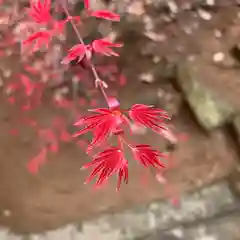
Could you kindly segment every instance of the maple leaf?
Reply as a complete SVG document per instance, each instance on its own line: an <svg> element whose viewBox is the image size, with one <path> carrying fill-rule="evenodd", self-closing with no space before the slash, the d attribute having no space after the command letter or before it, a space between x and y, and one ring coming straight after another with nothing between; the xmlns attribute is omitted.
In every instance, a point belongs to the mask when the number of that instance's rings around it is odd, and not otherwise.
<svg viewBox="0 0 240 240"><path fill-rule="evenodd" d="M159 158L161 157L165 158L166 156L162 153L159 151L152 148L151 147L151 146L143 144L142 144L131 147L131 149L136 160L146 167L152 166L156 168L164 168L164 165L160 162Z"/></svg>
<svg viewBox="0 0 240 240"><path fill-rule="evenodd" d="M46 162L47 149L45 148L43 148L39 153L37 156L30 160L28 164L27 165L27 169L28 169L30 173L34 174L38 173L39 169L42 164Z"/></svg>
<svg viewBox="0 0 240 240"><path fill-rule="evenodd" d="M118 48L123 46L123 44L119 43L113 43L105 39L97 39L99 40L95 40L90 44L86 45L82 44L78 44L69 49L68 52L67 56L62 60L62 64L68 64L72 61L76 59L77 59L77 63L81 63L80 62L84 64L84 60L87 61L91 59L93 50L95 53L99 53L106 56L119 56L119 54L118 54L111 49L111 47L115 47Z"/></svg>
<svg viewBox="0 0 240 240"><path fill-rule="evenodd" d="M84 0L84 5L85 9L89 9L90 7L90 0Z"/></svg>
<svg viewBox="0 0 240 240"><path fill-rule="evenodd" d="M86 53L87 50L85 45L82 44L78 44L72 47L72 48L68 50L68 55L62 60L62 64L67 64L69 63L77 58L78 60L77 62L79 63L84 57Z"/></svg>
<svg viewBox="0 0 240 240"><path fill-rule="evenodd" d="M51 4L51 0L42 0L44 1L38 0L31 0L30 3L30 8L28 11L29 14L33 19L36 23L42 23L46 24L50 22L52 18L50 14Z"/></svg>
<svg viewBox="0 0 240 240"><path fill-rule="evenodd" d="M28 96L32 95L32 94L34 90L35 86L27 76L23 74L20 74L20 78L23 85L25 89L25 95Z"/></svg>
<svg viewBox="0 0 240 240"><path fill-rule="evenodd" d="M155 108L152 106L150 106L142 104L134 104L129 111L129 115L132 120L144 126L149 128L158 133L163 134L164 131L164 134L167 130L167 129L164 124L164 120L169 119L170 119L168 115L164 110Z"/></svg>
<svg viewBox="0 0 240 240"><path fill-rule="evenodd" d="M99 53L106 56L119 56L119 54L115 52L110 48L114 47L119 48L123 46L123 44L119 43L113 43L105 39L98 39L93 41L92 46L93 50L97 53Z"/></svg>
<svg viewBox="0 0 240 240"><path fill-rule="evenodd" d="M122 180L123 181L128 184L128 163L126 159L125 160L124 155L121 149L117 147L110 147L97 155L90 163L85 164L82 168L85 169L89 168L93 168L92 172L85 182L85 183L89 183L94 177L98 176L98 178L95 184L96 188L104 184L108 179L110 177L115 173L118 173L118 178L117 191L118 189L119 191Z"/></svg>
<svg viewBox="0 0 240 240"><path fill-rule="evenodd" d="M94 17L108 20L113 21L120 21L120 15L119 15L107 10L97 10L99 11L95 11L91 13L91 16L95 16Z"/></svg>
<svg viewBox="0 0 240 240"><path fill-rule="evenodd" d="M40 31L31 35L25 40L23 41L23 45L32 44L35 42L34 46L33 47L33 52L37 51L38 50L43 46L45 45L46 48L48 48L50 40L51 40L52 35L47 31Z"/></svg>
<svg viewBox="0 0 240 240"><path fill-rule="evenodd" d="M77 126L84 125L85 127L72 136L76 137L82 135L89 131L92 131L94 136L93 139L88 148L89 150L95 145L97 146L102 144L106 139L109 135L113 134L114 132L125 120L122 113L118 110L113 110L105 108L98 108L90 111L97 113L96 115L82 118L77 122L74 124Z"/></svg>

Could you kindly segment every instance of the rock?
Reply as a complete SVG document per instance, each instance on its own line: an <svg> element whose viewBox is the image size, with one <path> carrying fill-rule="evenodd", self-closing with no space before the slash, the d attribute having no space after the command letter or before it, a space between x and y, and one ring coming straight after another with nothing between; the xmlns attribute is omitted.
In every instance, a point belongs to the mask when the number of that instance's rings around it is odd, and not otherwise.
<svg viewBox="0 0 240 240"><path fill-rule="evenodd" d="M0 229L0 239L7 239L8 234L8 230L4 229Z"/></svg>
<svg viewBox="0 0 240 240"><path fill-rule="evenodd" d="M24 237L19 235L16 235L12 233L11 233L7 236L7 240L24 240ZM35 240L39 240L41 239L37 239Z"/></svg>
<svg viewBox="0 0 240 240"><path fill-rule="evenodd" d="M167 229L172 229L173 234L165 235L161 235L157 238L148 238L152 240L162 239L171 240L179 239L178 237L182 236L185 233L175 227L179 224L196 222L200 220L212 218L223 212L234 211L238 205L238 201L231 192L226 181L222 181L214 185L193 193L189 193L185 194L180 197L180 208L175 207L167 201L157 201L153 202L147 206L140 206L133 209L124 211L120 213L108 214L97 219L83 223L83 228L82 232L85 237L82 239L87 239L95 233L95 239L108 239L105 237L112 236L109 239L116 240L143 239L149 239L143 237L150 233L155 233L158 229L162 234Z"/></svg>
<svg viewBox="0 0 240 240"><path fill-rule="evenodd" d="M104 1L95 0L91 0L89 1L91 10L95 11L105 9L107 8L106 4L104 4Z"/></svg>
<svg viewBox="0 0 240 240"><path fill-rule="evenodd" d="M240 221L240 215L239 213L237 214L232 214L226 217L221 218L209 221L189 228L185 228L183 231L184 235L182 239L187 240L227 240L225 239L231 240L235 240L239 239L240 231L239 227Z"/></svg>
<svg viewBox="0 0 240 240"><path fill-rule="evenodd" d="M68 225L66 226L56 230L50 231L46 233L45 240L71 240L73 239L72 236L75 230L75 227L72 225Z"/></svg>
<svg viewBox="0 0 240 240"><path fill-rule="evenodd" d="M197 66L194 61L189 61L179 61L177 68L177 80L183 92L188 103L196 117L201 126L207 130L211 130L222 125L228 121L230 116L233 114L233 110L231 106L230 106L215 95L211 90L204 86L201 80L201 72L197 70ZM211 79L208 80L211 81Z"/></svg>
<svg viewBox="0 0 240 240"><path fill-rule="evenodd" d="M236 239L234 238L227 238L228 234L232 233L228 236L238 236L239 232L239 214L235 216L230 215L238 209L238 200L232 193L227 181L223 181L202 189L196 192L183 194L180 198L180 206L176 208L167 201L155 201L150 204L119 212L104 214L97 218L81 222L81 228L77 227L77 224L70 224L54 230L42 232L41 234L34 234L18 235L10 232L6 229L1 229L0 234L0 240L59 240L63 239L80 240L78 239L91 240L95 239L102 240L132 240L136 239L143 240L176 240L180 239L189 240L197 240L196 235L200 231L202 237L216 234L219 237L223 234L224 238L216 238L217 239ZM224 215L228 214L226 218L226 226L224 226L224 220L215 217ZM209 219L215 219L212 224L205 224L204 221L209 222ZM190 227L183 227L188 223ZM203 224L199 225L200 220ZM204 227L205 230L201 232Z"/></svg>
<svg viewBox="0 0 240 240"><path fill-rule="evenodd" d="M162 82L164 78L165 79L168 81L170 80L168 79L175 79L176 77L176 65L174 61L173 60L169 60L166 58L161 58L157 63L155 68L154 71L156 78L159 79L159 82Z"/></svg>
<svg viewBox="0 0 240 240"><path fill-rule="evenodd" d="M239 236L240 232L239 228L240 220L240 213L236 214L233 214L229 216L211 220L206 222L199 223L199 224L188 227L180 228L176 228L165 233L158 231L152 234L147 237L140 239L143 240L160 240L158 239L165 240L207 240L237 240Z"/></svg>
<svg viewBox="0 0 240 240"><path fill-rule="evenodd" d="M140 104L153 105L157 105L159 100L158 93L158 85L156 84L149 84L137 82L133 83L135 84L129 84L124 88L119 91L119 97L121 105L124 108L128 108L137 103Z"/></svg>
<svg viewBox="0 0 240 240"><path fill-rule="evenodd" d="M143 2L139 1L133 1L127 8L129 14L133 14L138 16L142 16L145 12L144 6Z"/></svg>
<svg viewBox="0 0 240 240"><path fill-rule="evenodd" d="M184 239L185 230L176 227L180 225L206 219L213 218L224 212L234 211L238 205L238 201L232 194L226 181L224 181L206 188L202 189L198 192L185 194L180 198L180 208L173 207L168 201L156 201L147 206L136 207L135 209L124 211L120 213L109 214L103 215L97 219L88 221L83 223L82 233L83 239L89 240L94 239L107 239L116 240L143 239L155 240L159 239L166 240L171 240ZM164 232L169 229L172 230L165 234ZM146 237L150 232L150 236L146 238Z"/></svg>
<svg viewBox="0 0 240 240"><path fill-rule="evenodd" d="M107 222L103 221L91 221L93 222L85 223L83 224L82 235L82 239L91 240L97 239L100 240L120 240L121 238L121 234L120 229L112 229Z"/></svg>
<svg viewBox="0 0 240 240"><path fill-rule="evenodd" d="M181 96L180 93L175 90L172 85L168 84L169 85L165 84L165 85L158 89L158 94L159 100L158 107L162 108L163 109L172 117L176 116L179 112L183 101Z"/></svg>
<svg viewBox="0 0 240 240"><path fill-rule="evenodd" d="M150 210L156 218L156 222L159 229L168 229L182 223L188 223L197 221L201 219L206 219L211 218L219 214L219 212L229 211L237 208L237 199L233 195L230 190L227 182L221 182L221 183L205 188L200 191L191 194L187 194L183 195L180 199L180 207L176 208L172 207L171 204L167 203L157 204L153 203L149 206ZM227 198L220 198L224 195Z"/></svg>
<svg viewBox="0 0 240 240"><path fill-rule="evenodd" d="M234 118L233 123L234 129L236 132L238 144L240 145L240 114L239 114Z"/></svg>

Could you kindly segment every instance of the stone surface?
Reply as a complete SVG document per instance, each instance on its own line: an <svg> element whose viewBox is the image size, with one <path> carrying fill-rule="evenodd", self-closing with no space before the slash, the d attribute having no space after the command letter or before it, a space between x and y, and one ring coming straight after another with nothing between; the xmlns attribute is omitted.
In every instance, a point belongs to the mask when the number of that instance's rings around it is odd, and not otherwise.
<svg viewBox="0 0 240 240"><path fill-rule="evenodd" d="M202 219L210 218L222 211L230 210L236 208L238 204L236 200L233 196L228 188L227 183L223 183L218 185L213 185L213 186L192 194L186 195L180 198L180 208L171 208L169 203L163 204L158 206L153 203L150 207L151 211L157 216L157 224L158 228L162 229L166 229L178 224L183 223L190 222Z"/></svg>
<svg viewBox="0 0 240 240"><path fill-rule="evenodd" d="M121 106L124 108L128 108L132 105L137 103L142 104L151 105L155 105L159 102L158 93L159 85L155 84L156 83L151 84L147 84L141 83L140 81L138 82L133 84L129 84L126 89L124 89L120 90L119 98L120 100Z"/></svg>
<svg viewBox="0 0 240 240"><path fill-rule="evenodd" d="M4 229L0 229L0 239L7 239L8 234L8 230Z"/></svg>
<svg viewBox="0 0 240 240"><path fill-rule="evenodd" d="M46 233L44 239L47 240L72 240L72 238L75 232L75 229L73 225L68 225L64 227L57 230L50 231Z"/></svg>
<svg viewBox="0 0 240 240"><path fill-rule="evenodd" d="M199 223L199 224L189 227L181 227L175 228L167 232L163 233L159 231L154 233L153 234L143 238L140 240L198 240L240 240L240 231L239 227L240 221L240 211L238 213L225 217L206 222Z"/></svg>
<svg viewBox="0 0 240 240"><path fill-rule="evenodd" d="M186 61L179 62L177 72L177 79L180 86L184 93L186 99L188 103L196 117L198 121L205 129L210 130L214 128L218 127L224 124L229 118L233 114L233 110L230 105L220 99L220 97L215 96L213 92L205 86L200 78L203 77L198 70L198 65L193 61L186 60Z"/></svg>
<svg viewBox="0 0 240 240"><path fill-rule="evenodd" d="M6 239L11 240L22 240L23 237L22 236L11 233L9 233L8 236L8 238ZM34 240L36 239L31 239Z"/></svg>
<svg viewBox="0 0 240 240"><path fill-rule="evenodd" d="M240 223L240 212L238 212L238 215L234 216L235 215L227 217L218 219L212 222L203 224L199 224L198 226L187 229L186 230L184 234L184 238L182 239L191 240L239 240L240 235L240 231L239 227Z"/></svg>
<svg viewBox="0 0 240 240"><path fill-rule="evenodd" d="M0 239L3 240L91 240L132 240L136 239L147 240L215 240L238 240L235 237L239 236L240 213L235 215L239 209L238 201L234 196L229 188L228 182L223 181L200 190L193 193L184 194L180 199L180 205L176 208L167 201L157 201L148 205L135 207L134 209L118 213L105 214L95 219L87 221L81 223L81 229L74 224L70 224L56 230L45 232L41 234L20 235L16 235L5 230L0 231ZM225 215L226 217L216 218Z"/></svg>
<svg viewBox="0 0 240 240"><path fill-rule="evenodd" d="M240 114L239 114L234 118L233 122L234 128L236 132L237 136L237 140L240 147Z"/></svg>

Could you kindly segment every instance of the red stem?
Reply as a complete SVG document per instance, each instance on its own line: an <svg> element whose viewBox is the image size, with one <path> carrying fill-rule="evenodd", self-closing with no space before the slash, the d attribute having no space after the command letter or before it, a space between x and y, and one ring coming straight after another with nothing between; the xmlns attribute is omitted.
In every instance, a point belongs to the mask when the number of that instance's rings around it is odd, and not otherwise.
<svg viewBox="0 0 240 240"><path fill-rule="evenodd" d="M108 97L104 89L102 82L102 80L100 80L99 76L96 69L94 65L90 59L86 58L91 67L92 72L94 76L95 80L95 85L97 85L105 100L109 107L108 98ZM68 17L69 17L71 24L77 36L77 37L81 44L85 45L85 44L81 35L77 28L76 24L74 22L72 18L71 20L71 16L65 4L67 2L64 0L60 0L60 4L61 4L64 11L67 16ZM99 80L99 84L96 84L98 82Z"/></svg>

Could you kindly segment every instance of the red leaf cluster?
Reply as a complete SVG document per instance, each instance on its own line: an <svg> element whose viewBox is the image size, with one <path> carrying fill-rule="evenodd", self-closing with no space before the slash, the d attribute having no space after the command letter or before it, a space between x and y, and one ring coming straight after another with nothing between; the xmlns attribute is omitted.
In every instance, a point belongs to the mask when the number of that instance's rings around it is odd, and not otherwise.
<svg viewBox="0 0 240 240"><path fill-rule="evenodd" d="M117 136L119 141L119 146L110 148L102 152L90 163L85 166L94 168L93 171L88 180L92 180L94 176L98 175L98 179L96 183L97 187L103 183L115 172L119 174L119 181L121 182L121 176L124 176L125 182L127 183L128 176L126 172L127 166L126 161L123 155L123 144L126 144L131 150L135 159L144 166L147 167L151 166L159 169L165 166L160 162L159 158L167 158L164 154L152 148L148 145L140 144L142 145L133 145L128 143L124 138L124 132L123 125L126 124L129 126L130 119L160 134L162 129L167 129L162 125L165 120L170 118L163 110L154 108L154 107L141 104L134 104L128 111L129 118L125 114L126 110L121 110L118 101L114 101L114 99L109 99L109 108L101 108L90 111L96 113L95 115L81 118L75 125L78 126L85 126L73 136L75 137L79 136L89 131L93 133L93 139L88 148L89 150L94 147L98 147L104 143L111 136ZM119 188L120 184L119 182L117 188Z"/></svg>
<svg viewBox="0 0 240 240"><path fill-rule="evenodd" d="M94 136L87 148L87 153L89 153L95 148L99 148L104 146L108 146L93 157L93 161L84 165L83 168L91 168L92 172L86 181L86 183L90 182L93 178L97 178L95 186L98 187L106 183L109 178L114 174L118 174L118 180L117 189L119 189L122 182L128 183L128 162L124 155L124 147L128 147L136 161L145 167L152 167L158 169L165 168L161 160L166 157L163 153L146 144L133 144L126 140L125 132L129 128L131 134L131 122L153 131L167 138L171 141L175 141L174 135L170 132L166 126L165 121L170 119L167 113L161 109L142 104L135 104L129 109L122 109L117 99L109 97L106 92L108 86L106 82L101 79L98 74L98 69L94 66L92 57L97 54L105 56L119 56L115 49L123 46L123 43L114 43L105 38L101 39L96 39L89 44L85 44L77 27L77 24L83 24L79 16L71 16L67 8L68 4L60 3L61 7L66 15L66 19L60 20L55 19L51 14L52 6L51 0L30 0L30 6L27 11L28 15L38 27L39 31L34 32L23 41L23 45L31 45L33 52L43 47L48 48L52 39L59 34L64 32L66 24L70 23L77 35L79 43L69 49L67 54L62 60L62 64L68 64L74 61L93 73L95 86L99 89L107 104L108 108L98 108L91 111L92 115L80 118L74 125L81 128L73 137L77 137L89 132ZM47 151L58 152L58 138L67 142L71 140L71 138L65 129L57 127L57 133L49 129L39 132L41 137L47 146L42 149L37 157L29 163L28 168L32 173L36 173L40 165L45 162ZM120 15L105 9L94 11L91 8L89 0L84 0L85 12L88 17L95 17L105 20L116 21L120 21ZM22 74L20 77L21 83L24 87L26 96L31 96L36 89L35 84ZM55 102L59 106L68 108L75 105L65 99L60 99ZM108 140L114 136L117 140L117 146L109 146ZM119 85L126 85L126 78L121 74ZM32 74L35 74L33 69L31 67L24 69ZM82 146L86 143L78 139L78 145ZM92 106L96 105L96 101L89 99ZM9 102L14 103L15 99L10 97Z"/></svg>
<svg viewBox="0 0 240 240"><path fill-rule="evenodd" d="M63 60L62 62L63 64L67 64L72 61L76 59L78 63L82 61L85 58L90 59L95 51L95 53L98 53L107 56L120 56L110 48L116 47L115 48L123 47L121 46L124 44L117 43L113 43L104 39L100 39L98 40L94 40L91 45L90 43L89 45L78 44L69 49L68 54Z"/></svg>

